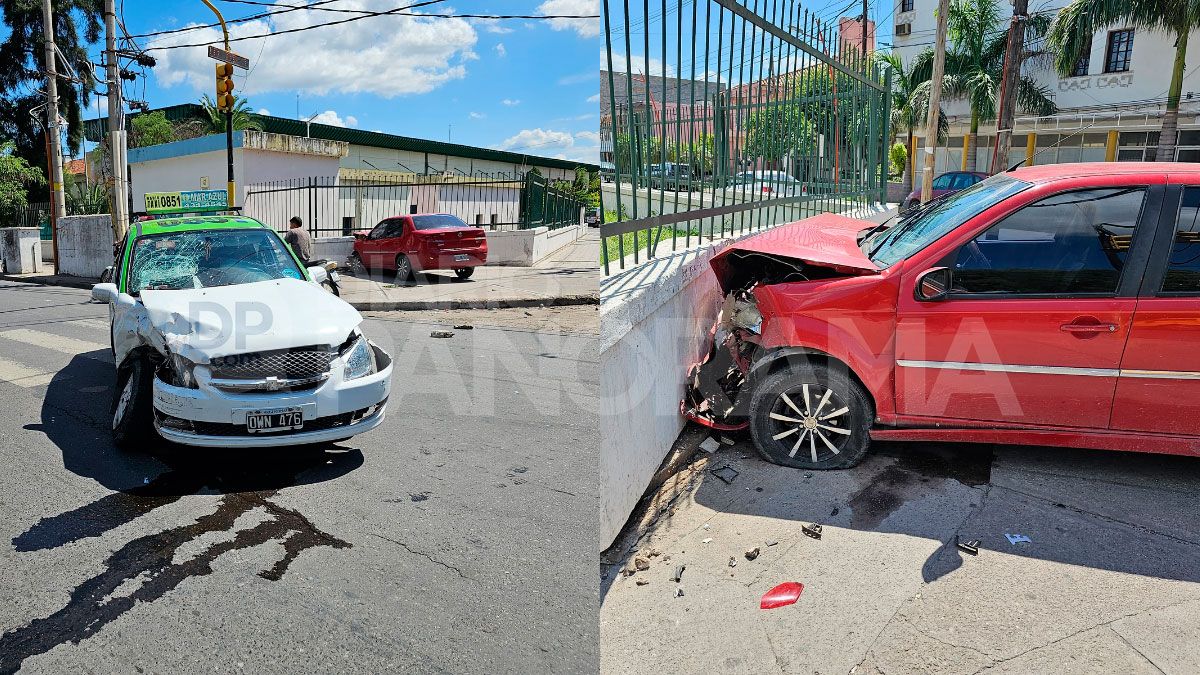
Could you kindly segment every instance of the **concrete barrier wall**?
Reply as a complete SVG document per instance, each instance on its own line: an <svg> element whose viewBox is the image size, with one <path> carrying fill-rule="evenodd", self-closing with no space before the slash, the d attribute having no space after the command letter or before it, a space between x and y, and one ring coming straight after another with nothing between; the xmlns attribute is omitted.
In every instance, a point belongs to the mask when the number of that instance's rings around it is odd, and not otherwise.
<svg viewBox="0 0 1200 675"><path fill-rule="evenodd" d="M486 231L488 248L487 265L508 266L531 266L547 256L574 242L586 232L586 225L574 225L553 230L543 227L509 231Z"/></svg>
<svg viewBox="0 0 1200 675"><path fill-rule="evenodd" d="M320 237L312 239L314 258L334 261L343 266L353 250L354 237L348 236L346 237Z"/></svg>
<svg viewBox="0 0 1200 675"><path fill-rule="evenodd" d="M40 230L36 227L6 227L0 229L0 271L10 274L31 274L43 271L43 267L40 252Z"/></svg>
<svg viewBox="0 0 1200 675"><path fill-rule="evenodd" d="M57 274L93 278L97 278L113 260L113 236L110 217L107 213L98 215L70 216L59 219L57 225L58 249L59 259L57 269Z"/></svg>

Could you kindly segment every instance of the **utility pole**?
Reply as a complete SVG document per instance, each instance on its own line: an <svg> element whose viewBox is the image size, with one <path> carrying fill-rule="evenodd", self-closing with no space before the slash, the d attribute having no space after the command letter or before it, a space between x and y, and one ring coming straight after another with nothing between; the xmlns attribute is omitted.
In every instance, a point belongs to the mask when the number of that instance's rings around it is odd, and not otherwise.
<svg viewBox="0 0 1200 675"><path fill-rule="evenodd" d="M928 202L932 196L932 188L934 169L942 84L944 72L947 31L947 19L949 0L939 0L937 15L937 26L935 42L935 53L929 99L929 108L926 127L921 198L922 203Z"/></svg>
<svg viewBox="0 0 1200 675"><path fill-rule="evenodd" d="M124 238L128 228L129 213L128 209L129 199L126 140L123 117L122 82L120 77L116 39L115 0L105 0L104 13L106 36L105 58L108 114L108 140L112 171L112 225L115 243Z"/></svg>
<svg viewBox="0 0 1200 675"><path fill-rule="evenodd" d="M54 21L51 0L43 0L43 16L45 45L46 93L47 106L46 113L46 132L48 137L51 196L52 200L52 231L56 234L58 219L66 216L64 192L61 142L59 125L57 83L56 50L54 42Z"/></svg>
<svg viewBox="0 0 1200 675"><path fill-rule="evenodd" d="M862 56L864 64L866 60L868 48L867 47L867 28L868 6L868 0L862 0L862 17L861 26L862 30L861 45Z"/></svg>
<svg viewBox="0 0 1200 675"><path fill-rule="evenodd" d="M217 95L217 106L224 110L227 159L227 208L232 211L235 206L236 187L235 182L233 146L233 82L232 78L233 70L233 64L220 64L217 69L218 90ZM225 52L231 53L229 35L227 25L223 17L216 7L208 0L201 1L215 14L222 29ZM228 66L223 69L221 65Z"/></svg>
<svg viewBox="0 0 1200 675"><path fill-rule="evenodd" d="M998 115L996 143L991 169L992 175L1004 171L1009 165L1009 153L1015 117L1016 99L1015 94L1020 75L1023 42L1028 11L1028 0L1015 0L1013 16L1010 25L1006 52L1004 59L1004 72L1002 77Z"/></svg>

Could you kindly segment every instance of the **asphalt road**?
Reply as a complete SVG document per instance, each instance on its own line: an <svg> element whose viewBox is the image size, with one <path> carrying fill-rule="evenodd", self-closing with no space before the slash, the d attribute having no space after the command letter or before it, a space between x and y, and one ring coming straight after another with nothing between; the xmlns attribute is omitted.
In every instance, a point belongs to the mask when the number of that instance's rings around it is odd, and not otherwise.
<svg viewBox="0 0 1200 675"><path fill-rule="evenodd" d="M395 313L368 318L363 329L397 358L385 426L316 455L285 451L116 451L109 442L108 416L114 378L106 335L107 307L89 303L87 291L0 282L0 457L0 672L336 671L343 672L593 672L598 668L597 589L595 578L597 367L593 354L595 307L559 308L539 323L538 309L472 314L475 330L458 330L452 339L432 339L428 321L453 321L454 314Z"/></svg>
<svg viewBox="0 0 1200 675"><path fill-rule="evenodd" d="M804 471L767 464L744 439L702 459L664 485L650 514L658 514L639 542L630 534L602 567L601 672L749 673L1200 673L1200 458L1037 447L920 443L877 443L860 466L844 471ZM805 584L797 603L769 611L758 608L763 593L787 580ZM634 566L634 556L644 558L649 568L626 577L619 570ZM727 465L739 473L727 484L711 472ZM820 540L804 535L801 527L814 522L823 525ZM956 547L958 539L980 542L975 556ZM671 578L678 564L687 566L679 584ZM758 548L752 561L744 553Z"/></svg>

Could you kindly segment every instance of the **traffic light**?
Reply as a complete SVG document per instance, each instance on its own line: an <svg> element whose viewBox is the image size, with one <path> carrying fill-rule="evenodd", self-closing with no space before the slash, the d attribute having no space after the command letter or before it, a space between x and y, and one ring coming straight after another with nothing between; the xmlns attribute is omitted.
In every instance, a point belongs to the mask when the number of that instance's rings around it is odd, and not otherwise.
<svg viewBox="0 0 1200 675"><path fill-rule="evenodd" d="M233 96L234 83L232 78L233 72L233 66L225 63L218 63L216 66L216 104L219 111L224 112L228 112L232 111L234 104L234 94Z"/></svg>

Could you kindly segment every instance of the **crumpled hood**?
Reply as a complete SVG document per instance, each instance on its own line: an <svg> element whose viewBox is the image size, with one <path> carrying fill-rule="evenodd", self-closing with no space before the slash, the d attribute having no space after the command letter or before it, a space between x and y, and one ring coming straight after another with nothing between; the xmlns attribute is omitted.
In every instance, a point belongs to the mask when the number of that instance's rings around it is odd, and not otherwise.
<svg viewBox="0 0 1200 675"><path fill-rule="evenodd" d="M731 259L746 258L745 254L758 254L779 260L792 261L827 267L847 274L868 274L877 272L881 269L863 253L857 244L857 236L862 230L875 226L873 222L826 213L795 222L778 226L734 243L712 258L710 265L723 285L732 276Z"/></svg>
<svg viewBox="0 0 1200 675"><path fill-rule="evenodd" d="M308 281L286 278L245 284L199 289L167 290L143 290L140 298L154 330L162 335L166 348L197 363L232 354L316 345L339 346L362 321L360 313L349 304Z"/></svg>

